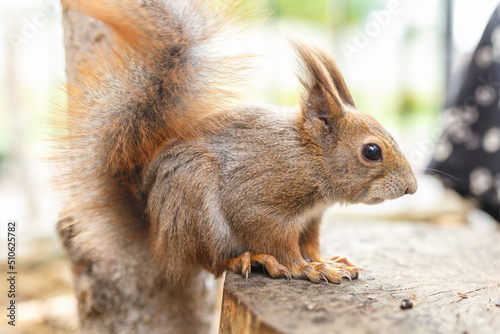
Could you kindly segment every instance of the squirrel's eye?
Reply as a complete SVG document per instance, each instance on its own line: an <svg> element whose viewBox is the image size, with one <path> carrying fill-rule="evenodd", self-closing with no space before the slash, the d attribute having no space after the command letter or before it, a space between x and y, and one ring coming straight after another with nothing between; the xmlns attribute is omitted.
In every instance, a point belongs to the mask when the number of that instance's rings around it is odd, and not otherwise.
<svg viewBox="0 0 500 334"><path fill-rule="evenodd" d="M375 144L367 144L363 149L363 154L365 158L371 161L380 161L381 159L381 150L379 146Z"/></svg>

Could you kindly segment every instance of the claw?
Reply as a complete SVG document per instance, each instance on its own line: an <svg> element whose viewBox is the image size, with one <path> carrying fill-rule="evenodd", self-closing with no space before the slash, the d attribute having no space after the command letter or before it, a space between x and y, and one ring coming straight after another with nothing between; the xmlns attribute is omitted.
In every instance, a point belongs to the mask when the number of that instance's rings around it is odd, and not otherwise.
<svg viewBox="0 0 500 334"><path fill-rule="evenodd" d="M345 275L349 276L350 275L348 271L344 269L339 268L338 270L339 272L340 273L344 276Z"/></svg>
<svg viewBox="0 0 500 334"><path fill-rule="evenodd" d="M287 278L287 280L291 280L291 274L287 271L283 269L280 269L279 271L283 276Z"/></svg>
<svg viewBox="0 0 500 334"><path fill-rule="evenodd" d="M341 278L347 278L352 281L350 273L347 270L343 269L338 269L339 272L341 276Z"/></svg>
<svg viewBox="0 0 500 334"><path fill-rule="evenodd" d="M323 280L327 283L329 283L328 279L322 274L319 275L319 276L321 280Z"/></svg>
<svg viewBox="0 0 500 334"><path fill-rule="evenodd" d="M352 269L355 271L355 272L365 274L365 272L363 268L359 267L356 267Z"/></svg>

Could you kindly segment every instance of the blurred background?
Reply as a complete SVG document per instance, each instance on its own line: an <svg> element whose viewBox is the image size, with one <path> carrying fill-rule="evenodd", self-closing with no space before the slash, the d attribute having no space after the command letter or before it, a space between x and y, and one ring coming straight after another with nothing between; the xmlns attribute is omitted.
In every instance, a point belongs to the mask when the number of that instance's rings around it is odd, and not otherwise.
<svg viewBox="0 0 500 334"><path fill-rule="evenodd" d="M436 180L423 174L442 131L441 118L447 89L469 60L493 11L499 0L400 0L309 0L250 0L255 2L260 14L270 16L270 23L265 23L255 45L256 51L264 54L256 84L247 99L292 106L297 102L298 88L292 57L283 35L291 34L326 48L334 57L341 68L359 109L376 117L395 137L419 176L419 190L416 195L375 206L332 207L338 216L364 216L379 219L424 220L442 224L469 224L486 229L496 228L492 219L440 185ZM53 104L66 103L60 89L65 80L65 64L61 7L57 0L20 0L0 2L0 136L0 188L1 248L5 250L7 220L18 220L18 260L19 280L17 301L21 310L18 319L27 332L48 333L73 333L77 327L76 303L71 293L70 267L56 234L58 199L49 183L50 167L43 158L49 153L43 134L48 130L44 119ZM6 293L0 295L0 305L7 305ZM2 267L6 262L6 251L0 253Z"/></svg>

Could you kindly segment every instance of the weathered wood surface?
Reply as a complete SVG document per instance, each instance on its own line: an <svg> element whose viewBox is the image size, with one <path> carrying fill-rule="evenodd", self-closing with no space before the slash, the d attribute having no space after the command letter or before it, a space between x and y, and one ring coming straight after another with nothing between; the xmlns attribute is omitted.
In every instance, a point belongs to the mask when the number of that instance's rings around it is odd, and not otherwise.
<svg viewBox="0 0 500 334"><path fill-rule="evenodd" d="M500 231L478 231L465 227L436 226L423 223L384 222L368 221L333 222L333 217L326 216L322 241L324 255L349 255L350 259L364 267L365 275L354 281L345 280L339 285L322 283L318 284L298 280L272 279L254 271L247 280L232 273L227 273L224 289L223 314L221 320L220 333L446 333L500 333ZM400 309L401 300L408 298L414 302L411 309Z"/></svg>

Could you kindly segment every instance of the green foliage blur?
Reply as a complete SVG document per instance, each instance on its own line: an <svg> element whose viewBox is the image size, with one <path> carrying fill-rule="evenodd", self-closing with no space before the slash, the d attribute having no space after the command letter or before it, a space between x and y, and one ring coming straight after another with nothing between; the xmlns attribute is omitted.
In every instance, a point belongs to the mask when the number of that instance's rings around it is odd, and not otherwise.
<svg viewBox="0 0 500 334"><path fill-rule="evenodd" d="M394 53L399 63L377 65L396 68L400 71L395 82L387 84L384 92L374 90L370 87L348 84L359 108L396 127L409 127L419 124L423 127L435 126L436 115L440 113L445 93L444 78L444 49L437 45L443 44L442 22L444 18L439 11L439 4L421 3L437 18L436 22L422 24L409 20L400 32L400 40L393 43L395 47L386 51ZM252 0L258 12L270 16L275 22L290 22L289 27L301 24L315 28L317 32L329 35L335 45L337 62L342 55L339 44L344 40L350 41L356 38L370 20L373 13L387 9L388 0L365 1L361 0L271 0L266 1ZM428 67L427 63L418 61L415 50L429 49L433 64L440 71L428 78L420 79L420 84L415 84L415 73L409 74L411 68ZM296 101L293 92L280 90L273 86L270 93L279 97L275 103L289 105ZM370 44L377 44L390 33L395 34L396 26L384 27L381 35L370 39ZM348 79L349 66L354 67L356 63L344 64L339 60ZM405 6L406 18L412 12L412 8ZM429 80L426 88L422 88L421 80ZM363 49L361 53L370 53L372 49ZM385 77L380 77L381 86L384 86ZM398 15L393 20L403 18L404 14ZM367 81L370 76L378 74L366 73Z"/></svg>
<svg viewBox="0 0 500 334"><path fill-rule="evenodd" d="M332 20L337 26L356 24L362 20L373 10L383 6L383 0L366 1L362 0L313 0L309 1L299 0L270 0L267 6L273 11L275 18L295 19L313 22L316 24L326 24Z"/></svg>

